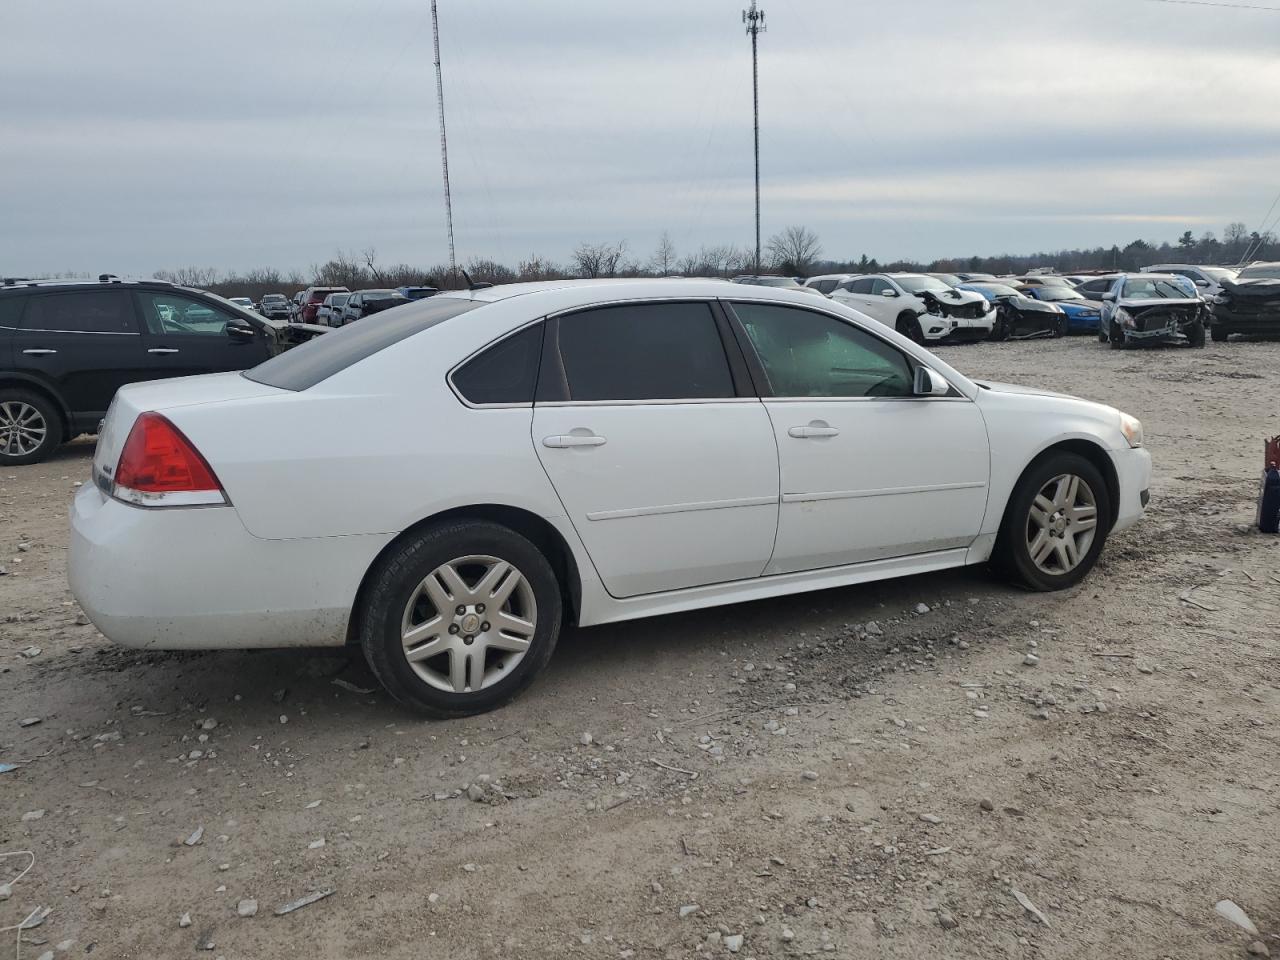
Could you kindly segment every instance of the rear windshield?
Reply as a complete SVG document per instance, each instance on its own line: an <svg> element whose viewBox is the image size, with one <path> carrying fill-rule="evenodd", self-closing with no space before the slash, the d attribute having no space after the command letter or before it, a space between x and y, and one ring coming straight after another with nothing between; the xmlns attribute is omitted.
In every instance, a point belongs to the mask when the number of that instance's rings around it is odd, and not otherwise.
<svg viewBox="0 0 1280 960"><path fill-rule="evenodd" d="M435 297L388 313L379 321L349 324L286 351L245 372L245 378L267 385L293 391L305 390L358 362L398 342L433 326L481 306L484 302L452 297Z"/></svg>

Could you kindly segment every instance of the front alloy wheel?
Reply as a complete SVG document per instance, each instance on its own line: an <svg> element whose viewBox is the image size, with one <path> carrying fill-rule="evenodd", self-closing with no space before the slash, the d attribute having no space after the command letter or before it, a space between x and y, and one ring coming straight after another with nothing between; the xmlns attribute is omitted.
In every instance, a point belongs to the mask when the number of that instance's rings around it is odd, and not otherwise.
<svg viewBox="0 0 1280 960"><path fill-rule="evenodd" d="M1026 528L1027 551L1037 568L1048 575L1062 575L1072 572L1088 553L1094 538L1097 526L1097 505L1091 486L1079 476L1063 473L1046 483L1035 498L1028 513Z"/></svg>
<svg viewBox="0 0 1280 960"><path fill-rule="evenodd" d="M1064 450L1050 450L1027 468L1008 501L992 558L993 565L1009 577L1031 590L1047 591L1072 587L1086 576L1097 561L1109 532L1112 516L1111 493L1098 467L1080 454Z"/></svg>

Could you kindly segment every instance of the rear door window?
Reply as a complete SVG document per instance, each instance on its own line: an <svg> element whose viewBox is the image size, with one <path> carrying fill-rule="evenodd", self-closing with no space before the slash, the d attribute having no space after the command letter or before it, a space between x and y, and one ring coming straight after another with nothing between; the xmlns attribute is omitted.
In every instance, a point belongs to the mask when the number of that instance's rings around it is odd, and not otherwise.
<svg viewBox="0 0 1280 960"><path fill-rule="evenodd" d="M729 364L711 306L706 303L660 303L599 307L555 318L545 350L537 395L540 401L582 401L586 402L715 399L736 396Z"/></svg>
<svg viewBox="0 0 1280 960"><path fill-rule="evenodd" d="M103 290L99 291L73 291L32 295L23 320L23 330L54 332L100 334L138 334L138 330L132 299L127 290Z"/></svg>

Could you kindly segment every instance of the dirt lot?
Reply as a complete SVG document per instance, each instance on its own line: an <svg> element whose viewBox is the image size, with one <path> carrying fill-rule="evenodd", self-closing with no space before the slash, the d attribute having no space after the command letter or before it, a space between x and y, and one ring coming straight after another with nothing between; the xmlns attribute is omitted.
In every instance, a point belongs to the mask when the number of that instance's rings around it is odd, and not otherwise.
<svg viewBox="0 0 1280 960"><path fill-rule="evenodd" d="M1046 386L1114 404L1143 418L1157 469L1148 519L1109 544L1100 568L1075 592L1045 596L1013 592L977 569L569 633L544 677L517 703L488 717L425 723L379 694L360 658L308 651L162 655L116 650L79 618L65 583L66 503L88 468L92 444L81 440L50 464L0 471L0 760L22 764L0 777L0 851L33 850L36 865L0 904L0 926L16 923L40 904L53 910L20 948L25 959L52 950L109 957L638 957L1048 957L1243 957L1254 939L1280 952L1280 832L1275 829L1280 749L1280 542L1249 531L1264 433L1277 433L1280 344L1212 344L1203 351L1116 352L1079 339L945 349L947 358L971 374ZM1213 913L1221 898L1237 902L1262 932L1252 937ZM275 909L305 894L331 889L333 895L283 917ZM23 866L22 857L0 861L0 883ZM237 916L242 899L260 904L255 917ZM1015 889L1043 914L1041 923L1015 899ZM199 545L191 545L192 578L200 578Z"/></svg>

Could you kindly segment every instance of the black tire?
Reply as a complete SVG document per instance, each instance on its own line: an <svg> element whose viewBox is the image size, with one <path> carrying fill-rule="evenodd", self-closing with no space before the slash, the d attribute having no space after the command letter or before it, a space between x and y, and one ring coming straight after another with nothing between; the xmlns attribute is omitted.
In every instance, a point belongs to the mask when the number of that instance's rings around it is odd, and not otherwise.
<svg viewBox="0 0 1280 960"><path fill-rule="evenodd" d="M1064 337L1067 333L1068 323L1065 316L1058 319L1052 331L1052 338L1056 339Z"/></svg>
<svg viewBox="0 0 1280 960"><path fill-rule="evenodd" d="M1097 337L1099 342L1105 344L1108 342L1108 333L1100 318L1098 325L1098 330Z"/></svg>
<svg viewBox="0 0 1280 960"><path fill-rule="evenodd" d="M1226 342L1230 335L1230 331L1222 325L1214 323L1210 327L1210 337L1215 342Z"/></svg>
<svg viewBox="0 0 1280 960"><path fill-rule="evenodd" d="M1127 346L1122 329L1114 320L1109 322L1109 334L1108 338L1111 349L1125 349Z"/></svg>
<svg viewBox="0 0 1280 960"><path fill-rule="evenodd" d="M1011 324L1009 316L1004 307L997 312L992 332L988 339L995 341L1003 341L1009 338Z"/></svg>
<svg viewBox="0 0 1280 960"><path fill-rule="evenodd" d="M909 312L905 312L898 317L895 328L899 333L918 344L924 344L924 335L917 316Z"/></svg>
<svg viewBox="0 0 1280 960"><path fill-rule="evenodd" d="M993 566L1006 577L1031 590L1040 591L1062 590L1076 585L1090 572L1102 550L1110 529L1112 513L1110 493L1100 472L1091 462L1078 454L1065 451L1049 451L1030 465L1020 479L1008 503L992 557ZM1067 572L1054 574L1041 569L1031 558L1028 541L1031 509L1036 497L1049 482L1060 475L1073 475L1084 481L1093 495L1097 522L1092 542L1076 566Z"/></svg>
<svg viewBox="0 0 1280 960"><path fill-rule="evenodd" d="M46 459L64 440L61 416L54 403L42 394L11 387L2 387L0 391L0 466L14 466L37 463ZM36 447L19 452L19 441L30 441L35 430L44 430ZM11 419L21 418L25 428L20 435L16 429L9 430Z"/></svg>
<svg viewBox="0 0 1280 960"><path fill-rule="evenodd" d="M1186 334L1189 346L1193 348L1204 348L1206 339L1204 322L1197 320L1188 327Z"/></svg>
<svg viewBox="0 0 1280 960"><path fill-rule="evenodd" d="M434 525L413 536L380 561L370 574L369 591L359 611L359 638L372 672L396 700L427 715L439 718L468 716L488 711L505 704L526 688L551 658L560 631L562 611L561 590L548 559L531 541L506 527L492 522L459 520ZM443 565L464 557L493 557L514 566L531 588L536 610L533 638L524 654L505 677L477 691L450 692L433 687L408 663L402 639L402 625L406 608L427 576ZM490 662L497 665L501 655Z"/></svg>

